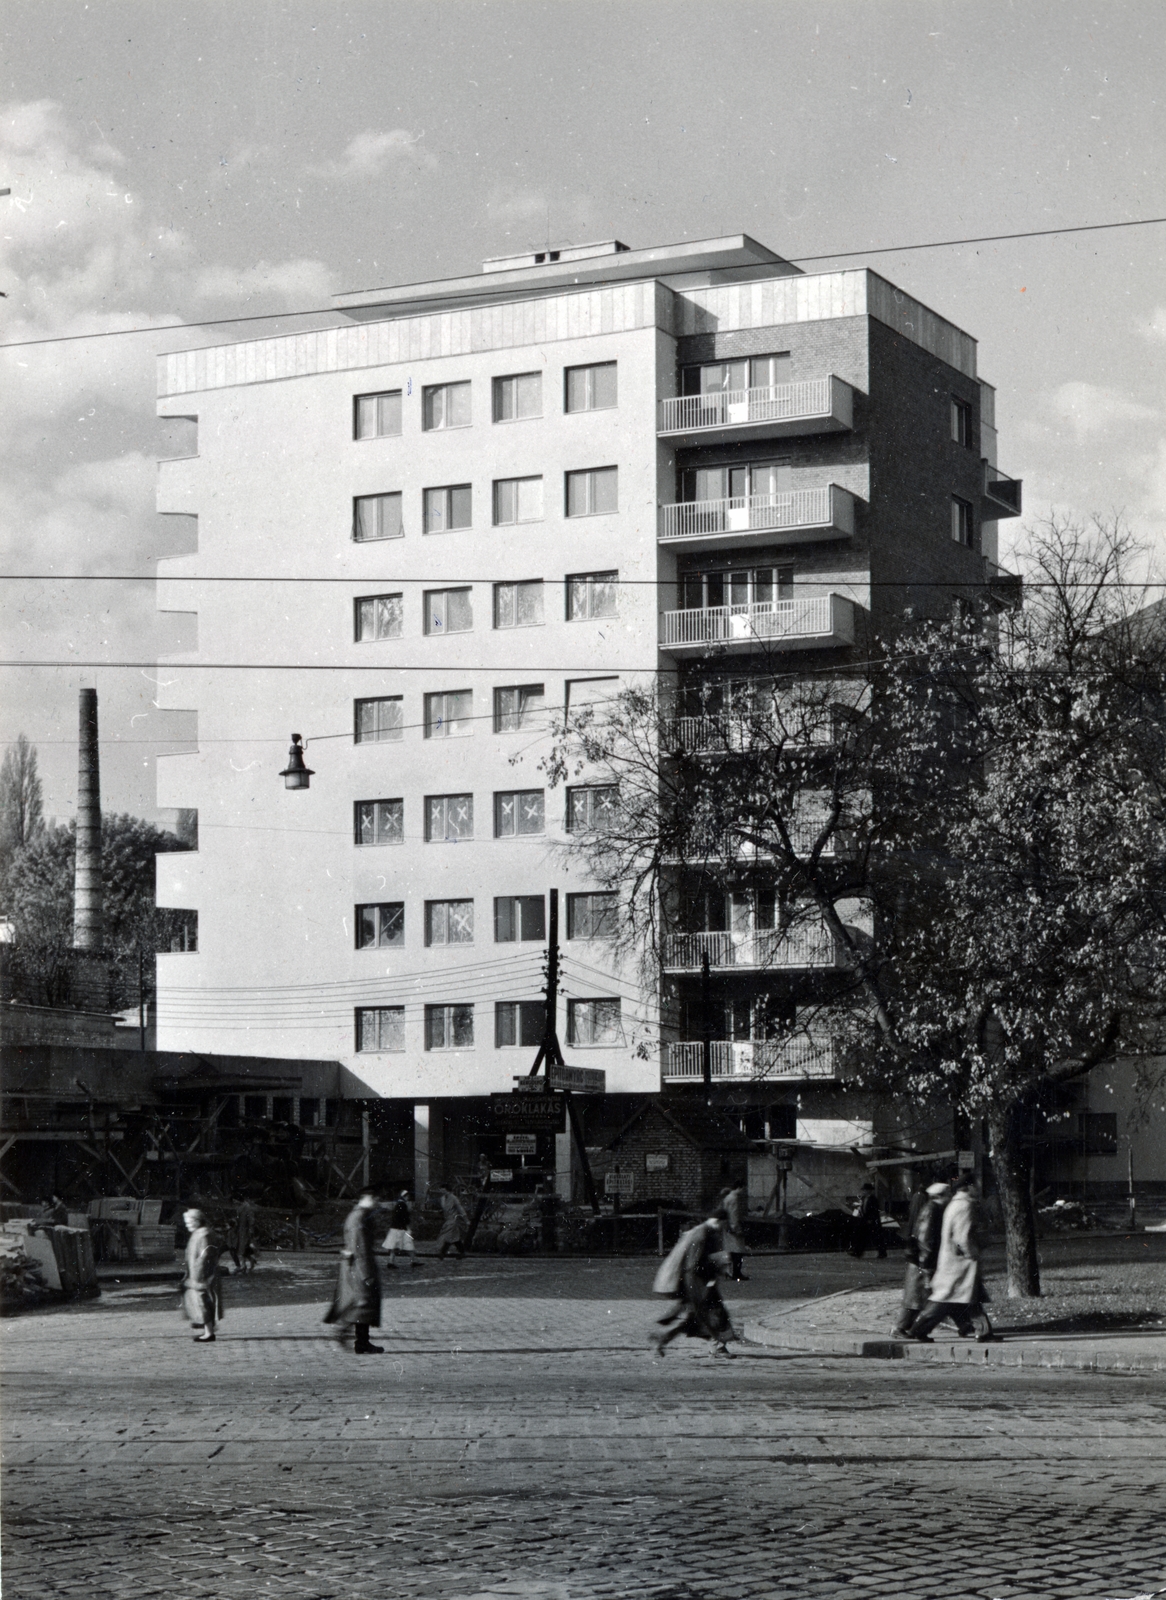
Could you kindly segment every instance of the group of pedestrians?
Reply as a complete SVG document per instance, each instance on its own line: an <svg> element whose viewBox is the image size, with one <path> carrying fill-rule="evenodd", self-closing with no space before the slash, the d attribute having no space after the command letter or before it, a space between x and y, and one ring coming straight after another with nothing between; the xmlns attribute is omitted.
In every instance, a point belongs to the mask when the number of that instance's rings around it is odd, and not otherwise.
<svg viewBox="0 0 1166 1600"><path fill-rule="evenodd" d="M907 1264L900 1315L893 1329L894 1336L931 1344L931 1331L946 1318L952 1320L960 1337L973 1337L980 1343L999 1342L983 1307L989 1298L980 1270L981 1246L973 1179L963 1176L952 1183L936 1181L913 1198L908 1218Z"/></svg>

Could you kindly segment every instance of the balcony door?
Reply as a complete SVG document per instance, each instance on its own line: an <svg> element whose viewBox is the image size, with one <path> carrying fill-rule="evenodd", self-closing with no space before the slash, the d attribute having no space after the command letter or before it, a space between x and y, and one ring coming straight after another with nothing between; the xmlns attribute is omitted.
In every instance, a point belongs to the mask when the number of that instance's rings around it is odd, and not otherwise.
<svg viewBox="0 0 1166 1600"><path fill-rule="evenodd" d="M682 394L686 396L704 396L740 394L747 390L769 389L789 381L790 357L787 353L732 360L687 367L682 370Z"/></svg>
<svg viewBox="0 0 1166 1600"><path fill-rule="evenodd" d="M706 609L712 607L746 608L793 597L793 566L760 566L684 573L681 580L681 609Z"/></svg>

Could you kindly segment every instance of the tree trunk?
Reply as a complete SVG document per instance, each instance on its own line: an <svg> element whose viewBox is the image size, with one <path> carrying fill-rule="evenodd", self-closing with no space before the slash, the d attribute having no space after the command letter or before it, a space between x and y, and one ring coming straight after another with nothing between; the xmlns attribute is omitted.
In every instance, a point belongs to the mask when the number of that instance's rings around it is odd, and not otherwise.
<svg viewBox="0 0 1166 1600"><path fill-rule="evenodd" d="M1014 1103L991 1112L988 1119L992 1145L992 1170L1000 1200L1005 1235L1008 1284L1007 1293L1010 1298L1038 1297L1041 1293L1035 1222L1031 1200L1028 1170L1031 1154L1026 1158L1020 1138L1021 1121L1020 1107Z"/></svg>

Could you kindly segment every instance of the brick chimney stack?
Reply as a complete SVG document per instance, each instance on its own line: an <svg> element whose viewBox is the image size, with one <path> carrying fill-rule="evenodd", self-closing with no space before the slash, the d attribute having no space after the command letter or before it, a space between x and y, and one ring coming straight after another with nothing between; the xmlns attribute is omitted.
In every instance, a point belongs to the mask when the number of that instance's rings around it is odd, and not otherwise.
<svg viewBox="0 0 1166 1600"><path fill-rule="evenodd" d="M74 948L97 953L103 946L103 887L97 689L81 689L79 709L79 756L74 910Z"/></svg>

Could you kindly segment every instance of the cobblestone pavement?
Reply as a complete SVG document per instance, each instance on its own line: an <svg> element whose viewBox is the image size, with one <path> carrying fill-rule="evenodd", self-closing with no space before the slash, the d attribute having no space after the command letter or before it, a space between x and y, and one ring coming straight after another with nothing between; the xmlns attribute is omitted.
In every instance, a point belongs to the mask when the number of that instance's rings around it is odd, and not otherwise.
<svg viewBox="0 0 1166 1600"><path fill-rule="evenodd" d="M250 1304L239 1288L215 1347L193 1345L168 1292L13 1320L4 1325L5 1593L9 1600L127 1600L131 1597L315 1600L586 1600L630 1596L664 1600L770 1600L862 1595L928 1600L1109 1600L1166 1591L1166 1387L1161 1378L943 1368L797 1357L746 1347L729 1362L681 1340L659 1361L645 1347L658 1304L632 1292L648 1276L644 1263L600 1265L594 1280L576 1263L469 1261L419 1287L412 1273L386 1295L386 1354L363 1360L321 1334L319 1268L304 1263L299 1302Z"/></svg>

